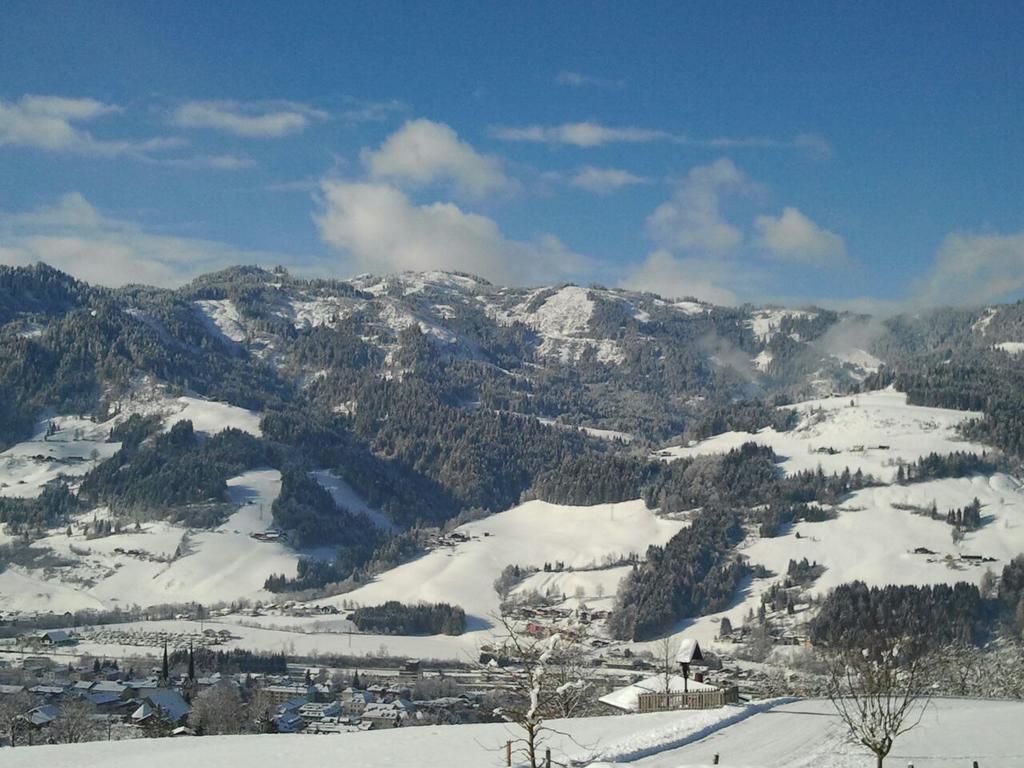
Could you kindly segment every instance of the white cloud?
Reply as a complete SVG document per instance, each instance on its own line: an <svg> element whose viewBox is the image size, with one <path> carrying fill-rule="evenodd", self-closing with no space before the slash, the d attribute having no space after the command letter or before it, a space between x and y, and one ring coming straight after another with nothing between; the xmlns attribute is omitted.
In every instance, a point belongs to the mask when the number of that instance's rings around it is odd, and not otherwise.
<svg viewBox="0 0 1024 768"><path fill-rule="evenodd" d="M153 161L161 165L190 169L208 169L230 171L245 170L256 167L257 163L249 157L231 154L220 154L216 155L198 155L187 157L164 158Z"/></svg>
<svg viewBox="0 0 1024 768"><path fill-rule="evenodd" d="M343 110L337 116L342 122L352 125L364 123L381 122L395 115L409 111L408 105L401 101L396 99L377 101L371 101L347 97L343 97Z"/></svg>
<svg viewBox="0 0 1024 768"><path fill-rule="evenodd" d="M194 101L183 104L172 115L173 124L187 128L208 128L247 138L278 138L303 131L314 120L326 119L327 113L304 104L289 101L245 102L224 100L220 101Z"/></svg>
<svg viewBox="0 0 1024 768"><path fill-rule="evenodd" d="M720 261L698 258L677 258L667 251L660 248L654 252L621 282L622 287L639 291L646 291L670 298L694 298L720 305L736 305L739 298L731 287L726 287L726 283L733 283L736 279L735 273Z"/></svg>
<svg viewBox="0 0 1024 768"><path fill-rule="evenodd" d="M762 136L695 138L682 133L631 126L615 127L593 122L576 122L550 126L537 125L521 126L491 126L488 131L492 137L505 141L543 143L554 145L569 145L584 148L596 147L616 143L635 143L668 142L679 145L708 149L784 149L801 151L814 159L827 159L833 152L831 145L826 139L816 134L802 133L789 140Z"/></svg>
<svg viewBox="0 0 1024 768"><path fill-rule="evenodd" d="M927 305L981 305L1010 299L1024 291L1024 233L1001 235L954 233L945 239L929 272L914 285L914 298L916 302Z"/></svg>
<svg viewBox="0 0 1024 768"><path fill-rule="evenodd" d="M579 273L588 266L586 259L572 252L552 235L541 236L535 243L506 239L493 219L464 211L452 203L437 203L420 206L413 204L401 190L384 183L328 181L321 184L322 210L316 219L325 242L348 253L354 270L381 273L431 269L462 270L507 283L522 284L552 280Z"/></svg>
<svg viewBox="0 0 1024 768"><path fill-rule="evenodd" d="M834 264L846 260L846 249L842 238L834 233L819 226L794 207L786 207L780 217L765 215L756 216L755 227L758 232L757 243L781 259L817 265Z"/></svg>
<svg viewBox="0 0 1024 768"><path fill-rule="evenodd" d="M744 192L754 187L729 159L722 158L709 165L693 167L676 190L672 199L659 206L647 219L646 228L649 235L662 247L671 250L724 252L739 247L743 241L743 233L725 219L720 208L720 199L723 194Z"/></svg>
<svg viewBox="0 0 1024 768"><path fill-rule="evenodd" d="M88 98L69 98L53 96L25 95L15 102L0 101L0 145L31 147L56 152L66 152L109 157L129 155L139 157L151 152L181 145L180 140L168 138L154 138L140 141L128 140L104 140L96 138L76 124L121 111L120 107Z"/></svg>
<svg viewBox="0 0 1024 768"><path fill-rule="evenodd" d="M489 193L512 189L515 185L503 172L501 162L497 158L480 154L470 145L460 139L454 130L447 125L424 119L407 121L404 126L387 138L378 150L363 150L361 157L371 177L414 186L424 186L440 180L452 182L461 194L473 197L481 197Z"/></svg>
<svg viewBox="0 0 1024 768"><path fill-rule="evenodd" d="M203 273L237 264L254 263L269 265L288 262L289 258L281 254L245 250L217 241L150 234L136 224L106 217L79 194L73 193L61 198L56 205L21 213L0 212L0 263L19 266L41 261L89 282L115 287L129 283L140 283L166 287L178 286Z"/></svg>
<svg viewBox="0 0 1024 768"><path fill-rule="evenodd" d="M558 85L562 85L576 88L591 87L619 90L625 87L627 81L624 79L613 79L590 76L574 71L563 70L557 76L555 81Z"/></svg>
<svg viewBox="0 0 1024 768"><path fill-rule="evenodd" d="M588 166L579 170L570 180L570 184L576 187L599 194L607 194L626 186L650 183L650 179L624 170L611 168L600 168Z"/></svg>
<svg viewBox="0 0 1024 768"><path fill-rule="evenodd" d="M610 143L642 143L672 139L672 135L668 132L634 127L611 127L592 122L576 122L557 126L493 127L489 131L492 136L501 140L510 141L573 145L580 147L595 147Z"/></svg>

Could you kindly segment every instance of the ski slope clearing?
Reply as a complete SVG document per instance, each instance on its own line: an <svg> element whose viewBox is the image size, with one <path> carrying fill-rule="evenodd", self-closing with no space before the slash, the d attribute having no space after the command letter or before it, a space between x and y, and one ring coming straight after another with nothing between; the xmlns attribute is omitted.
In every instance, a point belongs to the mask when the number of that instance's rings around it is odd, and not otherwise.
<svg viewBox="0 0 1024 768"><path fill-rule="evenodd" d="M862 747L848 743L844 729L830 701L807 700L780 706L713 733L702 740L630 763L638 768L685 768L711 765L716 754L723 765L753 768L858 768L874 764L874 758ZM957 699L936 699L931 702L919 726L899 738L886 761L888 765L901 766L911 763L917 768L936 768L955 765L970 766L973 759L986 768L1009 768L1021 765L1024 760L1024 742L1018 726L1024 716L1024 703Z"/></svg>
<svg viewBox="0 0 1024 768"><path fill-rule="evenodd" d="M470 539L455 546L437 549L418 559L388 571L366 586L335 599L369 606L396 599L402 602L447 602L464 607L471 628L482 629L490 626L489 617L498 613L499 598L492 585L505 566L513 564L542 568L544 564L562 560L567 568L588 568L600 565L608 558L646 550L649 544L663 544L682 527L682 523L659 518L639 500L617 504L577 507L531 501L499 514L461 526L457 531Z"/></svg>
<svg viewBox="0 0 1024 768"><path fill-rule="evenodd" d="M827 473L840 472L848 466L852 472L860 469L884 482L894 481L899 461L912 462L932 452L943 454L961 451L981 453L991 449L984 445L964 441L955 430L965 420L980 417L980 413L909 405L905 394L888 389L852 396L825 398L788 406L799 414L799 423L791 430L783 433L767 427L756 433L726 432L688 446L677 446L660 451L657 455L664 460L727 452L747 442L770 446L780 458L783 470L789 475L821 467Z"/></svg>
<svg viewBox="0 0 1024 768"><path fill-rule="evenodd" d="M397 526L384 514L367 503L345 480L329 470L319 470L312 473L315 480L326 490L330 493L336 504L354 514L363 514L371 520L375 525L383 530L393 532L397 530Z"/></svg>
<svg viewBox="0 0 1024 768"><path fill-rule="evenodd" d="M295 574L298 554L280 543L254 540L251 534L271 528L271 507L280 491L280 473L276 470L256 470L228 480L229 496L239 508L215 531L194 531L165 522L151 522L100 538L86 538L77 525L106 517L105 509L80 514L70 538L63 530L54 531L33 545L49 549L66 564L41 571L25 571L13 565L0 576L0 608L14 611L51 612L104 607L195 602L208 604L244 598L270 600L273 596L262 588L265 578L273 573Z"/></svg>

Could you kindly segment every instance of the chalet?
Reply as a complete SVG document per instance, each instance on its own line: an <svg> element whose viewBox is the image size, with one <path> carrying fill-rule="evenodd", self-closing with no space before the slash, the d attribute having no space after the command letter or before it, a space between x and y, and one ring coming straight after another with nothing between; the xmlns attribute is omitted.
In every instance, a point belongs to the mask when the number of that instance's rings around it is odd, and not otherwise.
<svg viewBox="0 0 1024 768"><path fill-rule="evenodd" d="M144 722L153 716L165 719L173 723L180 724L186 720L191 711L190 707L183 697L175 690L161 690L147 694L143 702L131 716L132 720L137 723Z"/></svg>
<svg viewBox="0 0 1024 768"><path fill-rule="evenodd" d="M44 705L32 709L20 717L21 721L26 723L31 727L37 729L47 726L59 717L60 711L58 707L54 705Z"/></svg>
<svg viewBox="0 0 1024 768"><path fill-rule="evenodd" d="M67 632L63 630L50 630L41 634L38 639L42 645L53 646L70 646L78 644L78 639Z"/></svg>

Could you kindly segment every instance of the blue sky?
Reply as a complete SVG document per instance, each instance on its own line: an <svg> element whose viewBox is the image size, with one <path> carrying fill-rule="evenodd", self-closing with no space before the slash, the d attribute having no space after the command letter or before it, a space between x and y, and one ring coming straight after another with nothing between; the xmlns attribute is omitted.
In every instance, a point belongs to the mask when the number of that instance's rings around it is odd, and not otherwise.
<svg viewBox="0 0 1024 768"><path fill-rule="evenodd" d="M1024 53L1024 11L1019 3L289 3L13 2L0 10L0 264L45 260L93 282L178 284L203 271L235 263L285 264L298 273L332 275L433 268L462 269L508 283L598 282L722 302L820 303L869 309L1006 300L1024 295Z"/></svg>

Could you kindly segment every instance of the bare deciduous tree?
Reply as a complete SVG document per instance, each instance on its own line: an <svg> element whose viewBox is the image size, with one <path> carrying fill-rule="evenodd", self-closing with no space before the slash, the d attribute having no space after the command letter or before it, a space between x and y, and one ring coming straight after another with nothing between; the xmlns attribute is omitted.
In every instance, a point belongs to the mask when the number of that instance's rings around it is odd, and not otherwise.
<svg viewBox="0 0 1024 768"><path fill-rule="evenodd" d="M0 696L0 736L9 735L12 745L16 742L16 728L19 718L31 709L33 705L33 698L24 690L10 695Z"/></svg>
<svg viewBox="0 0 1024 768"><path fill-rule="evenodd" d="M49 727L50 735L53 741L57 743L76 743L94 740L98 734L98 728L94 717L95 709L89 702L79 699L66 701L61 707L59 714Z"/></svg>
<svg viewBox="0 0 1024 768"><path fill-rule="evenodd" d="M866 747L875 755L878 768L882 766L896 739L919 724L930 697L926 671L929 662L924 655L898 643L872 650L867 649L831 652L827 658L827 693L853 740Z"/></svg>
<svg viewBox="0 0 1024 768"><path fill-rule="evenodd" d="M201 693L195 698L189 718L190 725L199 733L206 735L242 733L245 723L245 708L236 687L229 682L223 681Z"/></svg>
<svg viewBox="0 0 1024 768"><path fill-rule="evenodd" d="M589 687L583 676L575 677L575 673L582 673L581 644L556 634L545 637L535 637L520 630L509 617L500 617L500 633L493 641L494 655L504 661L504 665L491 664L487 671L503 692L502 703L494 712L523 731L523 737L512 741L516 751L530 768L540 768L546 735L557 732L545 724L548 718L579 714Z"/></svg>

